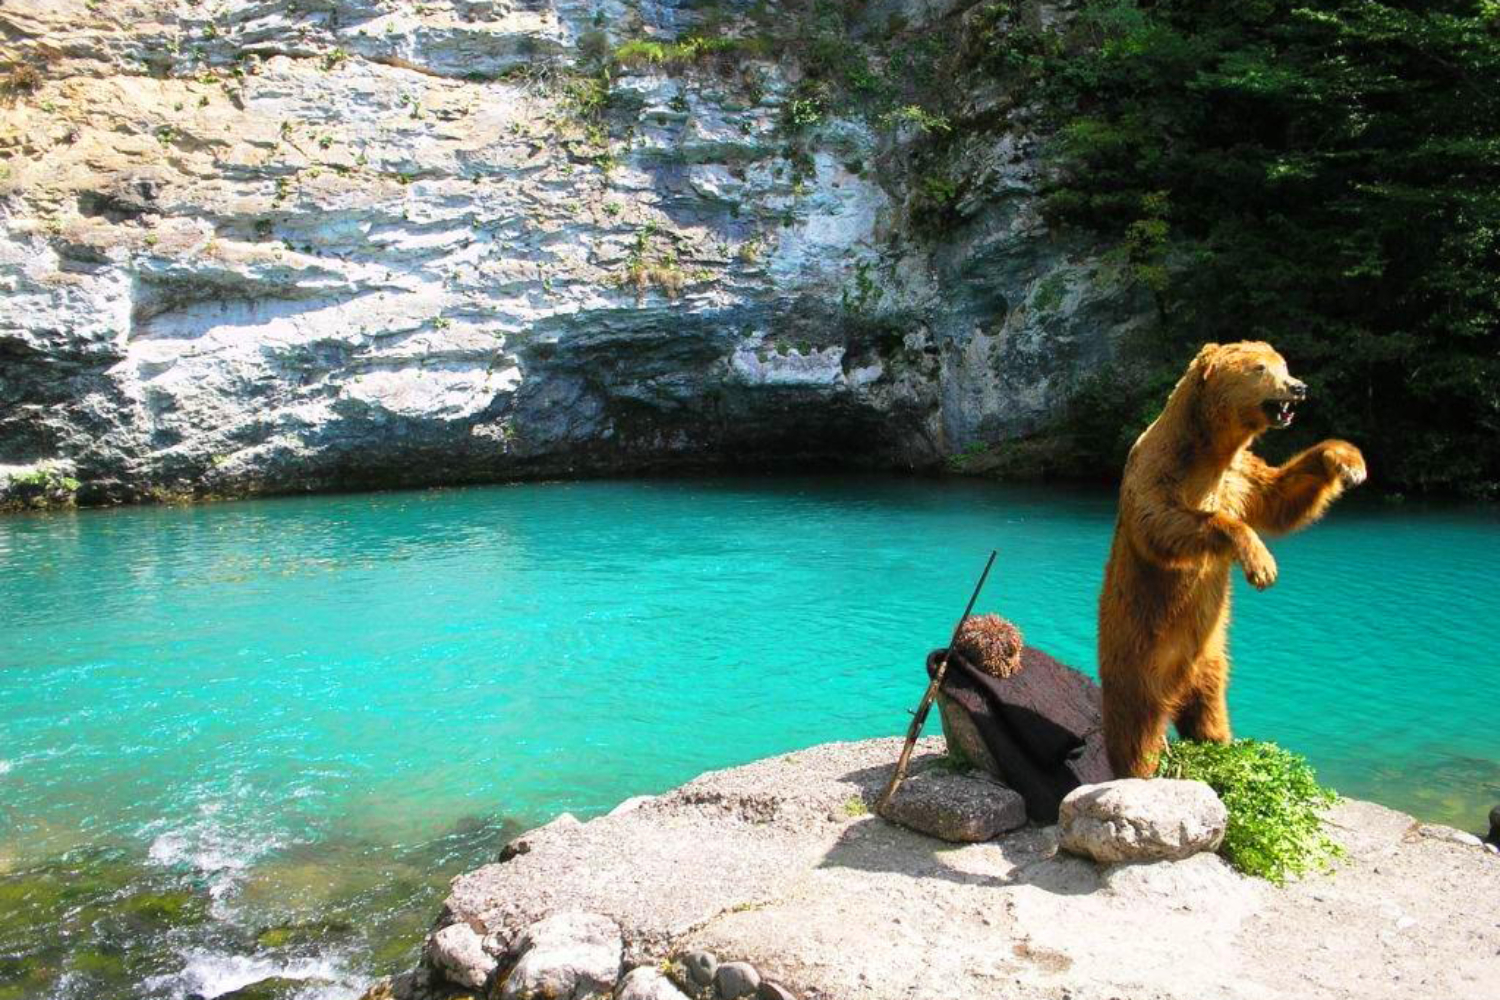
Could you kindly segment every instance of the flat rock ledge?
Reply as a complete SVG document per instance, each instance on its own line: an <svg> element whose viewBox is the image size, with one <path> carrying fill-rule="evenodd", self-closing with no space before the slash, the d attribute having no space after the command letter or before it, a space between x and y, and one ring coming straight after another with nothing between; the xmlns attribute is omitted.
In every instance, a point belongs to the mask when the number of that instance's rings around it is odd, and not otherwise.
<svg viewBox="0 0 1500 1000"><path fill-rule="evenodd" d="M644 1000L994 1000L1217 1000L1435 998L1494 996L1500 979L1500 859L1464 839L1440 836L1403 814L1369 803L1343 800L1326 818L1328 830L1347 852L1335 871L1278 889L1236 873L1215 853L1197 853L1180 860L1103 864L1061 850L1059 828L1024 826L982 842L952 844L870 814L900 748L898 738L824 745L700 777L680 788L588 822L557 821L521 837L526 849L456 879L417 969L371 988L369 1000L419 1000L454 997ZM933 738L920 744L912 774L936 776L943 742Z"/></svg>

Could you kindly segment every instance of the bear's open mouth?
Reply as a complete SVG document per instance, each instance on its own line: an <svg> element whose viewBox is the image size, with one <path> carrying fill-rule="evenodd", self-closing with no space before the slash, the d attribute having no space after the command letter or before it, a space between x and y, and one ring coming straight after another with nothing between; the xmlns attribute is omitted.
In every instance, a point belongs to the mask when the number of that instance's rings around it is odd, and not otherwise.
<svg viewBox="0 0 1500 1000"><path fill-rule="evenodd" d="M1274 399L1263 402L1263 408L1272 426L1278 429L1285 429L1293 424L1296 401L1291 399Z"/></svg>

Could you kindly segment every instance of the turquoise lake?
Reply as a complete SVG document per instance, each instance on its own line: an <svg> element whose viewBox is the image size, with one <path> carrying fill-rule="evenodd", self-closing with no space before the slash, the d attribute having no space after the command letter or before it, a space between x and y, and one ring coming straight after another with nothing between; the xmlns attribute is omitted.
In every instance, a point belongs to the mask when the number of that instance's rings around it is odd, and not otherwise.
<svg viewBox="0 0 1500 1000"><path fill-rule="evenodd" d="M1001 554L979 607L1014 619L1032 643L1093 674L1096 598L1112 528L1111 494L887 477L781 477L555 483L9 517L0 526L0 997L214 996L271 974L307 980L307 996L352 997L371 976L407 966L452 873L487 859L516 831L566 810L585 816L717 768L819 742L900 733L924 686L923 656L944 642L991 547ZM1271 542L1282 575L1266 594L1236 586L1231 703L1237 734L1275 740L1307 757L1337 790L1474 830L1500 795L1494 678L1500 637L1500 521L1493 509L1349 503L1303 534Z"/></svg>

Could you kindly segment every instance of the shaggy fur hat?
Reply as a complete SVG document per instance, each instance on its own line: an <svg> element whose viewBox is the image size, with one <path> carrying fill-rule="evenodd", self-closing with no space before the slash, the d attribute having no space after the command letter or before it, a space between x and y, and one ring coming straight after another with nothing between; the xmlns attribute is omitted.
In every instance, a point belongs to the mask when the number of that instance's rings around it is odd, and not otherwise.
<svg viewBox="0 0 1500 1000"><path fill-rule="evenodd" d="M1013 624L994 613L969 618L959 632L955 648L965 659L990 675L999 678L1010 677L1021 669L1021 653L1024 643L1022 632Z"/></svg>

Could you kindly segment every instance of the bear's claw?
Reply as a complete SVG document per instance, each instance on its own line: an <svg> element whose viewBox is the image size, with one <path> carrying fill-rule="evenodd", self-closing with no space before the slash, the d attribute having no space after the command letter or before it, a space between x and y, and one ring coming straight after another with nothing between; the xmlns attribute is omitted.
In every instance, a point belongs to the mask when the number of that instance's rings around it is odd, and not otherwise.
<svg viewBox="0 0 1500 1000"><path fill-rule="evenodd" d="M1278 569L1275 559L1261 541L1257 537L1252 543L1247 544L1240 554L1240 559L1247 581L1259 590L1265 590L1276 582Z"/></svg>
<svg viewBox="0 0 1500 1000"><path fill-rule="evenodd" d="M1338 441L1330 444L1323 454L1324 463L1333 477L1339 480L1344 487L1355 487L1367 480L1367 469L1362 455L1358 449L1346 442Z"/></svg>

